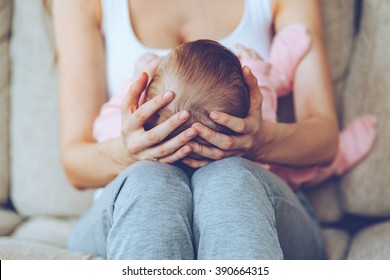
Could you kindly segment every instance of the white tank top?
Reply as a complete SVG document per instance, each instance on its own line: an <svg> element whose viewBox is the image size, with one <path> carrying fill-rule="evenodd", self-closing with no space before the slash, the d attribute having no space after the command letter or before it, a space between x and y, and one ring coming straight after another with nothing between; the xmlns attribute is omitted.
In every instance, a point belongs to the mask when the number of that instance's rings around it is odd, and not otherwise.
<svg viewBox="0 0 390 280"><path fill-rule="evenodd" d="M171 49L157 49L147 47L141 43L135 34L131 23L128 0L101 0L102 10L102 30L104 37L106 52L106 60L108 88L109 97L118 93L124 81L132 78L135 62L142 55L146 53L153 53L159 56L163 56L168 54ZM235 52L236 50L235 45L239 43L258 52L263 58L267 59L271 43L272 31L272 21L271 0L245 0L243 14L239 23L233 32L218 42Z"/></svg>

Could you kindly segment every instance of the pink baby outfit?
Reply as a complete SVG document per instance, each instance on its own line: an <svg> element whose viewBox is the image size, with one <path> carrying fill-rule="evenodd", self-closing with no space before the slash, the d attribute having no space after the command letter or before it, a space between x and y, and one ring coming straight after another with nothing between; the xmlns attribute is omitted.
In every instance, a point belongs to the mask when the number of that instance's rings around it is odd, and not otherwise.
<svg viewBox="0 0 390 280"><path fill-rule="evenodd" d="M242 65L246 65L251 68L253 74L257 77L261 91L264 97L262 111L264 119L271 122L277 122L277 98L291 93L296 68L300 61L308 50L310 46L310 38L305 27L300 24L292 24L285 28L276 35L273 41L268 62L257 60L242 60ZM375 140L375 133L376 119L371 116L362 116L352 121L340 134L339 147L336 158L330 166L322 167L318 167L296 168L277 165L261 165L280 177L291 187L295 189L300 186L307 186L314 185L334 175L340 175L351 168L366 156L370 150ZM123 87L121 93L113 97L103 106L99 115L94 124L93 134L95 139L99 142L105 141L119 136L121 129L121 103L131 83L127 82Z"/></svg>

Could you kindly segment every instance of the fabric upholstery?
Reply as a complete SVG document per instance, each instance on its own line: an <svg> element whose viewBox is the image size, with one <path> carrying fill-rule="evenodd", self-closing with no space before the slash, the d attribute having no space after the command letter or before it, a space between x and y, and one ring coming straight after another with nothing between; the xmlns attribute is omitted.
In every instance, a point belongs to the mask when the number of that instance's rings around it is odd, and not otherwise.
<svg viewBox="0 0 390 280"><path fill-rule="evenodd" d="M14 4L15 10L13 20L13 34L11 44L11 52L13 63L13 76L11 89L12 101L11 113L12 117L12 151L12 188L11 192L12 200L19 214L26 216L42 215L73 216L79 215L91 204L92 192L79 192L72 188L67 181L60 163L57 94L57 76L54 55L51 28L42 8L41 1L32 1L16 0Z"/></svg>
<svg viewBox="0 0 390 280"><path fill-rule="evenodd" d="M338 260L345 259L346 254L349 247L350 238L349 234L345 231L335 228L324 228L322 231L324 238L325 247L326 259L333 260Z"/></svg>
<svg viewBox="0 0 390 280"><path fill-rule="evenodd" d="M347 259L374 260L390 260L390 220L370 227L362 231L353 239L349 253Z"/></svg>
<svg viewBox="0 0 390 280"><path fill-rule="evenodd" d="M343 215L343 209L341 209L339 198L339 189L338 182L334 180L329 180L321 184L312 188L308 188L305 192L314 209L319 220L323 222L329 223L338 221L342 219Z"/></svg>
<svg viewBox="0 0 390 280"><path fill-rule="evenodd" d="M50 217L33 217L22 224L13 232L12 237L18 239L30 240L60 247L65 248L67 247L67 241L71 231L74 225L75 225L76 219L61 219Z"/></svg>
<svg viewBox="0 0 390 280"><path fill-rule="evenodd" d="M98 259L90 255L81 253L71 252L65 249L36 242L32 241L13 239L4 237L0 239L0 259L5 260L83 260Z"/></svg>
<svg viewBox="0 0 390 280"><path fill-rule="evenodd" d="M21 223L23 219L13 211L5 209L0 208L0 236L6 236L12 233L13 230Z"/></svg>
<svg viewBox="0 0 390 280"><path fill-rule="evenodd" d="M342 197L346 211L350 213L377 216L390 216L390 174L389 170L390 154L389 144L390 132L388 120L390 119L390 81L388 73L390 58L390 30L389 26L390 18L390 2L385 0L372 0L363 2L363 15L360 33L357 40L356 49L350 69L350 76L345 94L343 107L344 121L348 121L355 116L368 113L376 115L379 120L377 141L372 152L366 159L343 178L342 187Z"/></svg>
<svg viewBox="0 0 390 280"><path fill-rule="evenodd" d="M0 0L0 205L4 204L7 202L9 195L9 155L8 151L9 145L8 141L9 137L9 94L10 72L9 47L9 37L10 35L12 6L11 0Z"/></svg>
<svg viewBox="0 0 390 280"><path fill-rule="evenodd" d="M324 37L328 55L334 87L337 106L341 103L344 79L347 73L351 50L354 42L354 13L350 13L355 9L355 0L321 0L323 23Z"/></svg>

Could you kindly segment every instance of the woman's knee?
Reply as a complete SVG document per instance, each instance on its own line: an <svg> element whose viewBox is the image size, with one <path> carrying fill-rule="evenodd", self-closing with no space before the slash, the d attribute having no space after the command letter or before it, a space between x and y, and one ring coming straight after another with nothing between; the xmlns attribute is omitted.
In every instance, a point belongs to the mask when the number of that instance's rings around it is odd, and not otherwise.
<svg viewBox="0 0 390 280"><path fill-rule="evenodd" d="M244 158L236 156L231 156L233 157L228 157L220 160L214 161L201 168L196 171L196 173L205 174L205 173L210 174L223 174L232 173L230 172L238 173L241 171L251 169L252 162Z"/></svg>
<svg viewBox="0 0 390 280"><path fill-rule="evenodd" d="M245 182L249 180L257 180L254 172L253 171L253 167L251 162L241 157L230 157L220 160L212 162L205 166L197 170L192 177L191 183L195 188L207 185L214 184L226 188L232 188L239 187Z"/></svg>
<svg viewBox="0 0 390 280"><path fill-rule="evenodd" d="M193 194L193 199L196 203L202 197L213 197L219 200L224 199L235 205L254 199L263 203L272 204L275 197L281 195L281 186L282 182L268 171L254 163L239 157L230 157L222 160L213 162L195 172L191 179L191 186Z"/></svg>
<svg viewBox="0 0 390 280"><path fill-rule="evenodd" d="M237 157L230 157L210 164L196 171L192 179L194 210L194 220L193 224L195 240L198 247L199 258L212 259L219 258L242 259L281 258L281 253L276 232L273 225L275 220L274 211L272 200L266 190L265 182L260 179L257 172L263 173L263 169L245 159Z"/></svg>
<svg viewBox="0 0 390 280"><path fill-rule="evenodd" d="M129 204L131 202L138 203L144 207L151 207L158 208L167 204L175 203L177 206L188 207L191 205L192 197L191 191L189 186L190 184L188 176L180 169L171 165L157 162L147 161L139 161L126 169L122 175L124 179L122 184L114 196L114 204L122 203Z"/></svg>

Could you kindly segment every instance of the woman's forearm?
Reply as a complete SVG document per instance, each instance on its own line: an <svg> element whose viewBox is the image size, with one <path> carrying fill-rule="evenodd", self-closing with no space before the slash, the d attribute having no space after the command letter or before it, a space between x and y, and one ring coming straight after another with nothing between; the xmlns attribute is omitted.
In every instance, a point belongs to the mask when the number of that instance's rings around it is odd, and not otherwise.
<svg viewBox="0 0 390 280"><path fill-rule="evenodd" d="M325 165L332 162L336 154L338 146L338 135L337 126L333 125L332 122L324 119L313 118L302 122L289 124L285 123L273 123L264 121L264 127L261 140L262 146L254 145L253 149L248 153L250 158L266 163L279 164L294 166L305 166L317 164Z"/></svg>
<svg viewBox="0 0 390 280"><path fill-rule="evenodd" d="M100 143L77 143L71 144L62 149L62 160L65 171L70 183L79 189L99 188L104 186L114 179L121 171L134 162L130 162L121 148L120 138L115 139Z"/></svg>

